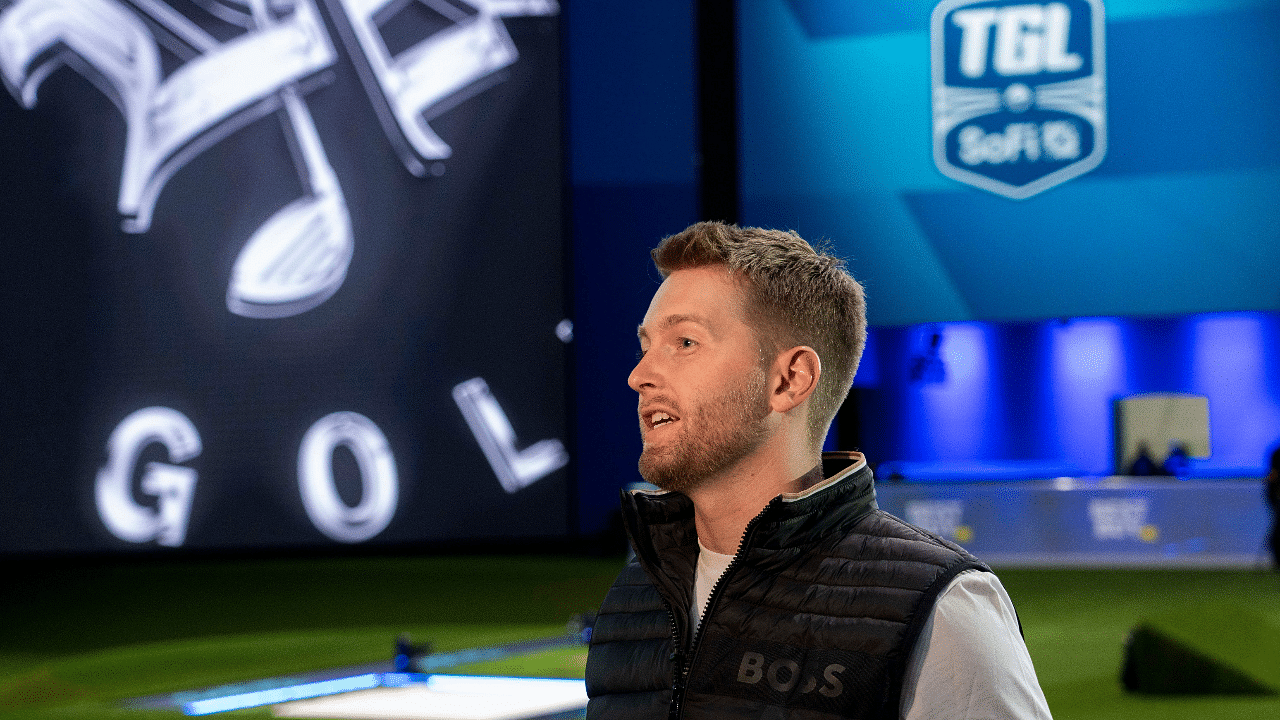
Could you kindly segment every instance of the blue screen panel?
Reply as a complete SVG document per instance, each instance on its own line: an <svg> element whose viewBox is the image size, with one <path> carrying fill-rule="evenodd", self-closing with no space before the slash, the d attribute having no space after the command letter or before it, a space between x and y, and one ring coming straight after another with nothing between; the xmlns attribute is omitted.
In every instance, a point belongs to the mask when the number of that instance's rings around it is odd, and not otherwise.
<svg viewBox="0 0 1280 720"><path fill-rule="evenodd" d="M931 30L935 3L848 3L817 0L765 0L739 4L739 39L742 217L746 224L793 228L809 239L829 239L852 261L853 273L867 284L871 322L876 326L979 319L1029 319L1091 315L1169 315L1196 311L1280 310L1280 292L1267 276L1280 258L1280 144L1280 4L1272 0L1190 0L1162 3L1133 0L1098 4L1101 24L1091 36L1097 56L1079 47L1080 21L1091 3L947 2L939 8L940 26L958 39L955 11L989 12L991 63L1001 50L1001 17L1041 18L1017 31L1043 44L1051 43L1051 17L1070 11L1061 52L1081 58L1077 71L1061 74L1062 85L1097 66L1099 125L1073 120L1085 153L1091 137L1106 144L1094 166L1015 199L942 171L933 148L938 93L933 76L957 77ZM992 89L992 101L1013 109L1014 83L1048 103L1054 91L1028 76ZM1036 175L998 169L993 154L978 169L1017 185ZM1024 126L1048 127L1049 111L1028 110L1019 116ZM995 139L1002 122L974 123Z"/></svg>

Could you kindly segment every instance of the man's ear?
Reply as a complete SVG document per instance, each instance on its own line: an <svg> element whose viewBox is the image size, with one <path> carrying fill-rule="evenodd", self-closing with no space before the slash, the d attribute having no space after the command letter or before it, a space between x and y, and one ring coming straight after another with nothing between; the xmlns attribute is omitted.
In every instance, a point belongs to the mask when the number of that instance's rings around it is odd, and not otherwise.
<svg viewBox="0 0 1280 720"><path fill-rule="evenodd" d="M770 399L771 410L784 413L799 405L810 397L817 388L821 372L821 364L818 354L809 346L796 346L779 354L774 366L774 382Z"/></svg>

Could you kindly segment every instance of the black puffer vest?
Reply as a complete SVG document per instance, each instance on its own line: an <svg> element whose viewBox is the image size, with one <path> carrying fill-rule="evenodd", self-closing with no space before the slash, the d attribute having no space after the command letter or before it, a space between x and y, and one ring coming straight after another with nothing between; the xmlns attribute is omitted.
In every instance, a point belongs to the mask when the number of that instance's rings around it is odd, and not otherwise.
<svg viewBox="0 0 1280 720"><path fill-rule="evenodd" d="M736 557L713 591L696 638L691 640L690 609L698 548L691 500L679 493L625 493L622 510L638 557L624 568L600 609L592 638L586 674L590 720L662 718L885 718L897 718L906 661L937 596L957 574L967 569L990 570L961 548L877 509L872 474L867 467L851 472L856 458L848 452L823 458L826 481L797 496L778 496L748 525Z"/></svg>

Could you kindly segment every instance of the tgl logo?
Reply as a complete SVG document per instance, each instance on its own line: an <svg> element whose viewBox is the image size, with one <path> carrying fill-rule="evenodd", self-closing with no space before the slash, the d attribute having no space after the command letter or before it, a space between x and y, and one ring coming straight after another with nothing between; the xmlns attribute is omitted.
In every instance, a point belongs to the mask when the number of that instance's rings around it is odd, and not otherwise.
<svg viewBox="0 0 1280 720"><path fill-rule="evenodd" d="M952 13L952 22L961 28L959 68L969 78L980 78L986 74L989 38L994 27L995 43L991 52L993 69L1002 76L1029 75L1045 71L1057 73L1079 70L1083 63L1081 55L1069 52L1067 46L1070 12L1063 3L1052 3L1046 6L1032 5L961 10Z"/></svg>
<svg viewBox="0 0 1280 720"><path fill-rule="evenodd" d="M943 175L1015 199L1024 199L1097 167L1106 149L1103 11L1100 0L1065 0L1043 4L1034 4L965 0L949 0L935 7L932 20L934 147L935 162Z"/></svg>

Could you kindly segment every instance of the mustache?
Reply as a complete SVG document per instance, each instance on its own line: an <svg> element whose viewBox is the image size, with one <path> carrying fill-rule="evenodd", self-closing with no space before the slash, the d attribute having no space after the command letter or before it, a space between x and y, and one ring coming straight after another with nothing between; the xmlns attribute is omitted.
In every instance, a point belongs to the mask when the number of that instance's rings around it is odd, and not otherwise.
<svg viewBox="0 0 1280 720"><path fill-rule="evenodd" d="M669 396L657 395L638 401L637 410L638 415L642 414L646 408L657 406L665 408L670 410L678 416L682 415L679 407Z"/></svg>

